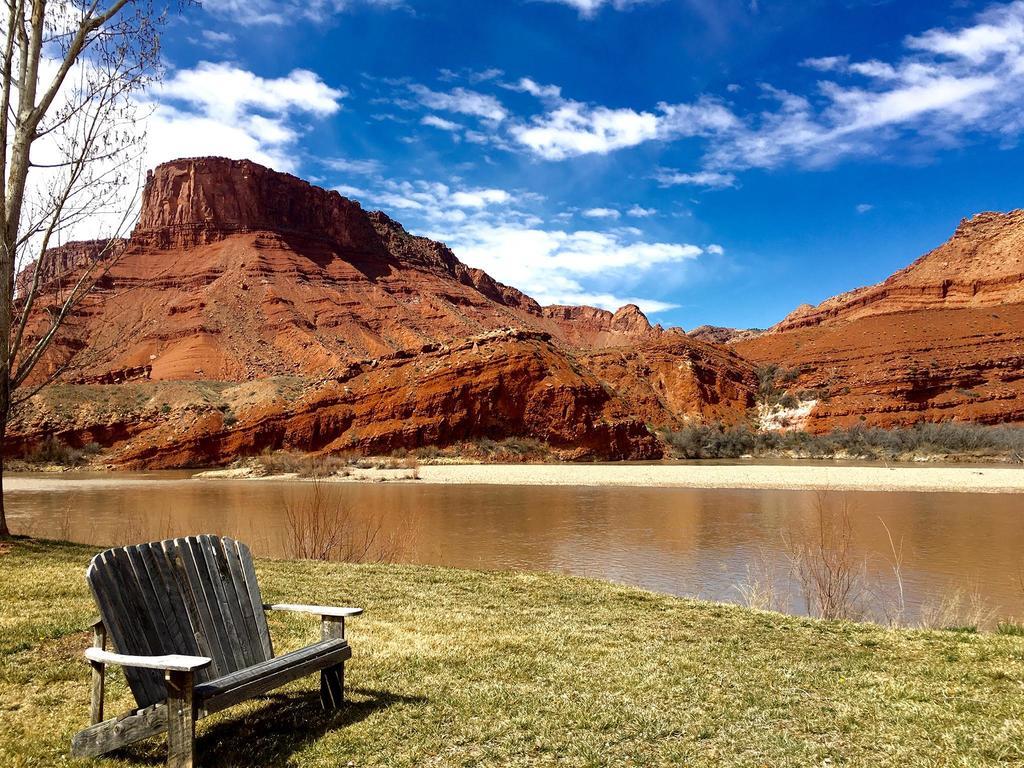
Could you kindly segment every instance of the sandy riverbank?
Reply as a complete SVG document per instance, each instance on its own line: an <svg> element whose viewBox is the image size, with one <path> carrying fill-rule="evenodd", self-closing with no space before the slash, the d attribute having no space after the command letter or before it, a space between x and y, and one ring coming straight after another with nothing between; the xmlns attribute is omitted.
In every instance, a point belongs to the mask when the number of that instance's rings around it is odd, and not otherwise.
<svg viewBox="0 0 1024 768"><path fill-rule="evenodd" d="M349 482L372 481L413 482L433 484L459 484L615 486L754 489L971 492L1024 493L1024 467L871 467L806 465L632 465L530 464L508 465L480 464L421 465L416 480L409 469L354 470L348 477L336 479ZM245 479L248 473L240 470L217 470L201 474L204 479ZM287 479L267 477L260 480Z"/></svg>
<svg viewBox="0 0 1024 768"><path fill-rule="evenodd" d="M953 467L857 467L742 465L430 465L419 468L420 482L446 484L576 485L585 486L623 486L760 489L988 492L1024 493L1024 467L973 468Z"/></svg>

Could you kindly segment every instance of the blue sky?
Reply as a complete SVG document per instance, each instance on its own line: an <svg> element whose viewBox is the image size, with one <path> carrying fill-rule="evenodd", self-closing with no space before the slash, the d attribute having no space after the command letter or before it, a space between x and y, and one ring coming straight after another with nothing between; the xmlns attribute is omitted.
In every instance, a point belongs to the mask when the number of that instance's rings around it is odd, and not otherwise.
<svg viewBox="0 0 1024 768"><path fill-rule="evenodd" d="M664 325L769 326L795 307L883 278L948 237L963 216L1024 206L1024 156L1018 144L1024 128L1024 0L998 4L905 0L590 0L208 0L171 21L164 38L165 82L150 95L149 160L205 154L247 157L314 181L388 212L413 232L445 240L462 259L548 303L588 303L611 308L634 300Z"/></svg>

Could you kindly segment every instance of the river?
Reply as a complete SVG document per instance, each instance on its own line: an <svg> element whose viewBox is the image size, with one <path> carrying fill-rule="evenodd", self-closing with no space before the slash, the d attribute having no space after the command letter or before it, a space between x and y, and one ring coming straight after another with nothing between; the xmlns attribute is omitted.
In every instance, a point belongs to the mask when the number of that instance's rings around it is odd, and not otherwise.
<svg viewBox="0 0 1024 768"><path fill-rule="evenodd" d="M900 610L908 624L936 613L938 605L960 592L963 609L981 602L993 618L1024 617L1024 495L991 493L812 491L490 485L433 485L409 483L346 483L321 486L321 508L328 518L345 520L343 536L361 545L374 536L370 550L406 562L466 568L558 571L630 584L660 592L740 603L752 585L773 608L801 614L807 610L799 580L793 576L792 561L798 550L814 552L824 530L832 550L847 547L847 561L864 574L857 598L874 618L882 618ZM195 480L183 471L140 474L8 474L7 511L14 531L98 545L119 544L203 532L230 535L249 542L257 555L279 557L295 555L295 520L308 520L314 485L287 481Z"/></svg>

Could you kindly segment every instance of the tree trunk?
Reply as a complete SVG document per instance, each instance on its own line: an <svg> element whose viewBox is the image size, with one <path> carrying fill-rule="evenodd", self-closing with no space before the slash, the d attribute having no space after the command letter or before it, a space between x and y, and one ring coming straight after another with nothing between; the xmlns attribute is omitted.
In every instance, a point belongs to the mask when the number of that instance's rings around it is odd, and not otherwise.
<svg viewBox="0 0 1024 768"><path fill-rule="evenodd" d="M0 539L8 539L11 535L6 518L4 500L3 473L4 471L4 454L6 438L6 419L0 419Z"/></svg>

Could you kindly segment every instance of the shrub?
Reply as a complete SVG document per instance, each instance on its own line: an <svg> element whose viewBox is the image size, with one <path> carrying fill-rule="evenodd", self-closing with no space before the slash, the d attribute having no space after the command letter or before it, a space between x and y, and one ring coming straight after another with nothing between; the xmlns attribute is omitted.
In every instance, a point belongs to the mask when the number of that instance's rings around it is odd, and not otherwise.
<svg viewBox="0 0 1024 768"><path fill-rule="evenodd" d="M957 455L999 458L1024 463L1024 428L1015 426L990 426L958 422L921 423L910 428L886 429L858 425L819 435L798 431L776 432L755 432L745 425L726 427L721 424L689 425L678 430L661 432L674 457L686 459L718 459L737 458L744 455L765 456L788 454L811 458L826 458L842 455L871 460L893 460L921 455Z"/></svg>
<svg viewBox="0 0 1024 768"><path fill-rule="evenodd" d="M84 463L86 454L85 450L72 447L60 439L50 436L28 452L23 458L29 463L47 465L57 465L71 467L78 467Z"/></svg>

